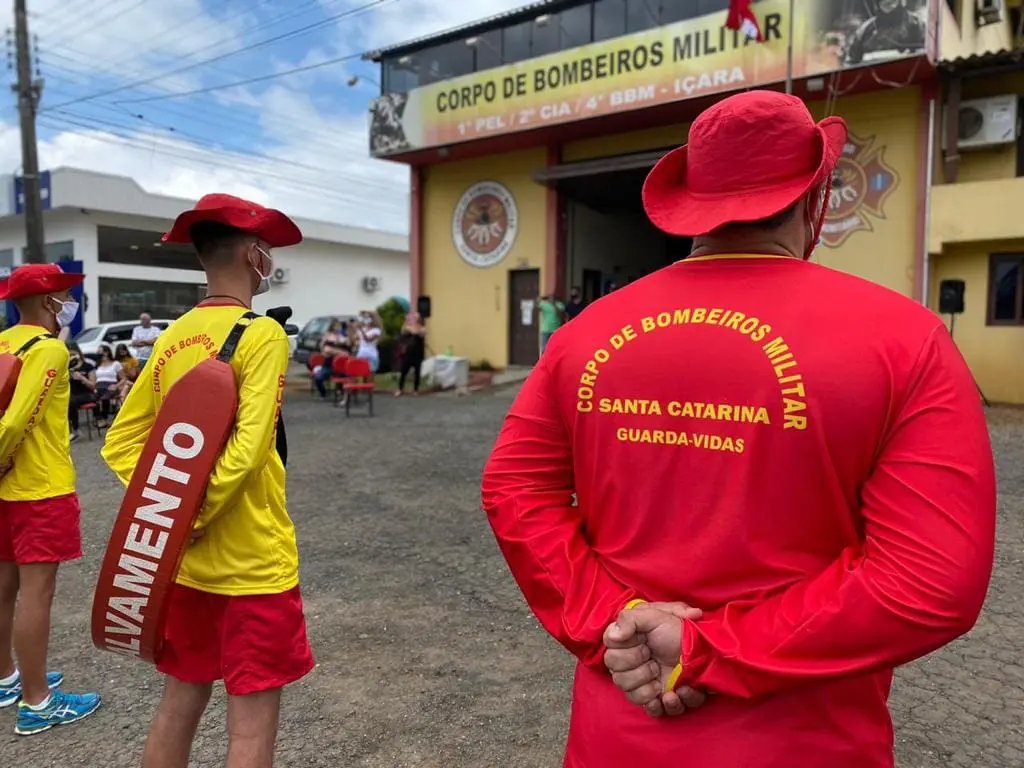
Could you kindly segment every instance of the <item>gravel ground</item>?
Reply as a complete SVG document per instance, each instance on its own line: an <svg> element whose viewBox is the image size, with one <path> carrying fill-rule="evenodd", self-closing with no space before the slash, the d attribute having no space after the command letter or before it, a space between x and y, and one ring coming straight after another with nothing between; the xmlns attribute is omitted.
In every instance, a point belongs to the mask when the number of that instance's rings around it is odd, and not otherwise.
<svg viewBox="0 0 1024 768"><path fill-rule="evenodd" d="M505 390L465 398L379 399L376 418L352 417L293 393L286 409L291 447L288 500L300 534L303 590L318 669L286 693L277 765L307 768L434 766L553 768L560 765L567 715L571 662L531 618L501 559L478 505L478 475L513 391ZM900 768L1018 768L1024 761L1024 411L998 410L990 412L1001 481L998 562L985 615L969 637L900 672L892 698ZM85 558L62 569L51 644L52 666L68 673L68 690L99 689L105 706L87 721L27 739L13 737L13 711L0 712L0 763L33 767L125 768L138 765L145 732L161 686L152 668L92 649L88 639L88 615L96 569L122 491L98 460L98 441L75 446L83 511ZM224 695L216 692L193 753L193 766L221 766L225 750Z"/></svg>

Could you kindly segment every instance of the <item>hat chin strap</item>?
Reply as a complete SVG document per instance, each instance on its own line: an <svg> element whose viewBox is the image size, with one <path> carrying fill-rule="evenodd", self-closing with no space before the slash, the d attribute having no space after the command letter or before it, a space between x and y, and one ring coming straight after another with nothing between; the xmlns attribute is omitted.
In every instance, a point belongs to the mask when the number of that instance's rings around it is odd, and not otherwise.
<svg viewBox="0 0 1024 768"><path fill-rule="evenodd" d="M803 255L803 260L809 260L816 248L824 223L828 208L828 188L825 181L807 195L805 210L809 212L811 200L817 196L819 209L816 215L808 213L805 217L812 228L811 237ZM825 178L830 179L832 174L828 174Z"/></svg>

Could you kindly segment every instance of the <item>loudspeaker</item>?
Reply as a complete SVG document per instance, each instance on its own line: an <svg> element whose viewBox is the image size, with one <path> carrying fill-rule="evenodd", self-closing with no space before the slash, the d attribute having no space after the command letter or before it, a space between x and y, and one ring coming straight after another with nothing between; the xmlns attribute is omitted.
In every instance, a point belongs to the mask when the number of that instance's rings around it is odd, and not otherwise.
<svg viewBox="0 0 1024 768"><path fill-rule="evenodd" d="M944 280L940 282L939 291L939 314L959 314L964 312L965 281L961 280Z"/></svg>
<svg viewBox="0 0 1024 768"><path fill-rule="evenodd" d="M431 314L431 300L429 296L420 296L417 300L417 311L423 320L428 319Z"/></svg>

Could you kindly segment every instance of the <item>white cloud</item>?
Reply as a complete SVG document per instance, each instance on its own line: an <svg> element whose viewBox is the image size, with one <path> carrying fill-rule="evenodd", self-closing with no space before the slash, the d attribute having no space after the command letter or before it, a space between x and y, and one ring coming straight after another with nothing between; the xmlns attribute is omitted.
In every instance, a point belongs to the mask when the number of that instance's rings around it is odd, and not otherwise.
<svg viewBox="0 0 1024 768"><path fill-rule="evenodd" d="M179 100L132 104L91 112L83 127L67 125L68 114L42 113L41 128L60 126L59 132L39 144L41 167L70 166L130 176L151 192L194 199L210 191L228 192L282 208L295 215L404 232L408 221L408 168L368 158L368 114L345 115L334 98L310 95L311 74L272 82L266 90L231 89L210 94L208 110ZM199 0L113 0L92 12L93 0L38 0L30 18L32 32L40 37L41 61L56 73L44 99L44 108L69 100L69 84L77 80L79 93L112 88L159 74L222 52L238 50L275 32L275 28L251 29L288 13L288 2L225 4L214 18ZM472 5L436 0L395 0L373 13L338 20L333 45L268 49L261 71L246 71L231 59L156 82L160 90L180 91L272 72L408 40L521 6L524 0L485 0ZM20 166L20 140L16 126L0 128L0 168L11 172ZM368 103L374 94L366 85L347 91L345 66L329 70L347 100L359 93ZM245 143L244 154L216 150L205 136L224 134ZM322 11L329 15L364 4L367 0L321 0ZM309 23L310 17L295 17L279 32ZM355 63L348 72L373 72L367 66Z"/></svg>

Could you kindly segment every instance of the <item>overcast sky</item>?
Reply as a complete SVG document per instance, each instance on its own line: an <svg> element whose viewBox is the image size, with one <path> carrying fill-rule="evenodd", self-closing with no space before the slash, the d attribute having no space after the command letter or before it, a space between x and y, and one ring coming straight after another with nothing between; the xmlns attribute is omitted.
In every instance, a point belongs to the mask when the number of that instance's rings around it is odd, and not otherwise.
<svg viewBox="0 0 1024 768"><path fill-rule="evenodd" d="M46 82L39 121L40 167L70 166L132 176L148 191L194 199L210 191L230 192L305 217L405 232L408 219L408 168L368 158L368 105L378 88L379 68L358 58L256 83L182 96L178 94L268 75L402 42L523 5L526 0L481 0L469 5L450 0L28 0L30 33L38 39L38 69ZM20 146L15 98L9 94L0 127L0 166L6 173L20 170ZM345 83L353 74L367 78L353 88ZM14 27L9 3L5 26Z"/></svg>

